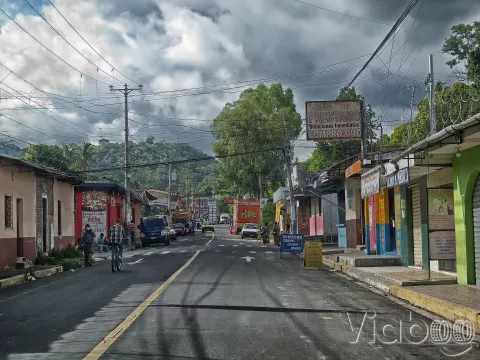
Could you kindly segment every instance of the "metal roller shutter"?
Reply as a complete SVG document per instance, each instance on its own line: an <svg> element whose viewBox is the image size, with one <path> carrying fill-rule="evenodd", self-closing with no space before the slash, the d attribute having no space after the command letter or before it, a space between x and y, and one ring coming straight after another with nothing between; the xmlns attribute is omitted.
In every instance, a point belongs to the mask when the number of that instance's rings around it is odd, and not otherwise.
<svg viewBox="0 0 480 360"><path fill-rule="evenodd" d="M412 213L413 235L413 241L414 247L413 251L414 255L414 266L422 266L422 242L421 219L420 196L420 192L419 185L411 187L412 193Z"/></svg>
<svg viewBox="0 0 480 360"><path fill-rule="evenodd" d="M480 175L476 181L473 192L472 200L473 206L473 222L474 244L474 260L476 283L478 285L480 285Z"/></svg>

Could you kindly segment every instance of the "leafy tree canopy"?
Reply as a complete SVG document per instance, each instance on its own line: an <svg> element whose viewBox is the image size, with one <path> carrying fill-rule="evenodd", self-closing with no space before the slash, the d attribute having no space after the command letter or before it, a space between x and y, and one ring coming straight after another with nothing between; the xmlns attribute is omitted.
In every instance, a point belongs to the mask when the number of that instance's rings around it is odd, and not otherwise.
<svg viewBox="0 0 480 360"><path fill-rule="evenodd" d="M296 110L293 93L291 89L284 90L281 84L274 84L269 87L262 84L256 88L243 91L238 100L226 104L220 114L214 119L211 128L214 139L212 149L216 155L227 155L265 149L283 148L285 144L285 131L290 139L295 139L300 135L302 119L300 115ZM261 179L263 188L266 192L283 184L285 177L283 171L283 160L281 151L268 151L258 154L222 158L219 162L220 179L226 187L221 192L241 196L245 194L259 194L259 178Z"/></svg>

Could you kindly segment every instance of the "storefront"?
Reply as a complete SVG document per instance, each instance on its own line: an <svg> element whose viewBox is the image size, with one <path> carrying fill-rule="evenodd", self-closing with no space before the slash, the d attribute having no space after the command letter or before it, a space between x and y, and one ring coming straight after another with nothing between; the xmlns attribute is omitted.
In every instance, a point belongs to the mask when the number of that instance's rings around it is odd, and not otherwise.
<svg viewBox="0 0 480 360"><path fill-rule="evenodd" d="M379 241L379 237L377 238L378 201L380 189L380 166L373 169L361 175L361 197L364 202L365 224L365 242L367 255L375 254L380 250Z"/></svg>

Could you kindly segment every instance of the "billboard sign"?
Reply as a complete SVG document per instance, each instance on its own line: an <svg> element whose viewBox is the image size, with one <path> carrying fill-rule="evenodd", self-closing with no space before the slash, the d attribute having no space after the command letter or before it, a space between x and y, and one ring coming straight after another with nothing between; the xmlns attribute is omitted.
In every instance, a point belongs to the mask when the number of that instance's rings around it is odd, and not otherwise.
<svg viewBox="0 0 480 360"><path fill-rule="evenodd" d="M355 174L356 174L362 170L362 164L361 160L359 160L357 161L346 169L345 173L345 177L348 178Z"/></svg>
<svg viewBox="0 0 480 360"><path fill-rule="evenodd" d="M361 180L361 195L362 199L367 198L378 193L379 193L380 185L380 169L375 169L377 170L362 175Z"/></svg>
<svg viewBox="0 0 480 360"><path fill-rule="evenodd" d="M306 102L306 113L307 135L307 140L322 141L362 139L362 104L360 100L338 100L336 101L310 101Z"/></svg>
<svg viewBox="0 0 480 360"><path fill-rule="evenodd" d="M429 260L439 260L456 259L456 253L455 230L449 231L434 231L429 233Z"/></svg>
<svg viewBox="0 0 480 360"><path fill-rule="evenodd" d="M398 171L392 174L387 177L387 187L390 188L400 185L407 184L410 182L409 172L409 168L407 167L405 168L399 169Z"/></svg>
<svg viewBox="0 0 480 360"><path fill-rule="evenodd" d="M436 230L455 230L454 217L454 208L453 189L428 189L428 219L429 231Z"/></svg>

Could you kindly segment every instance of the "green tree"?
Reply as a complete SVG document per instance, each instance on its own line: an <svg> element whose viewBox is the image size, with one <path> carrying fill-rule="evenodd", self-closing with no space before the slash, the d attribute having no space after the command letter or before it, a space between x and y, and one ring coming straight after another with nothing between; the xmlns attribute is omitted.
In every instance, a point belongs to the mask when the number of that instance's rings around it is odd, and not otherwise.
<svg viewBox="0 0 480 360"><path fill-rule="evenodd" d="M62 171L67 171L71 169L72 164L72 160L66 157L62 148L56 145L36 144L32 145L29 145L24 156L25 160L38 164L53 168Z"/></svg>
<svg viewBox="0 0 480 360"><path fill-rule="evenodd" d="M463 63L465 66L467 79L479 85L480 77L480 21L475 21L470 24L460 24L456 25L451 28L451 35L446 39L442 48L443 52L450 54L453 58L446 63L448 65L452 68Z"/></svg>
<svg viewBox="0 0 480 360"><path fill-rule="evenodd" d="M277 187L284 183L284 177L278 169L283 161L282 151L268 151L258 154L229 157L227 156L232 154L267 149L284 148L285 140L284 118L286 125L286 129L289 139L296 139L300 133L302 120L300 115L296 110L293 93L291 89L284 90L281 84L274 84L269 87L262 84L256 88L243 91L238 100L226 104L221 112L213 121L211 128L214 139L212 149L215 154L226 157L219 159L219 171L228 188L222 190L238 195L248 194L253 195L259 194L259 177L270 186Z"/></svg>
<svg viewBox="0 0 480 360"><path fill-rule="evenodd" d="M271 229L275 221L276 206L277 205L272 202L268 202L264 207L262 210L262 214L261 223L262 225L266 223L267 223L270 228Z"/></svg>

